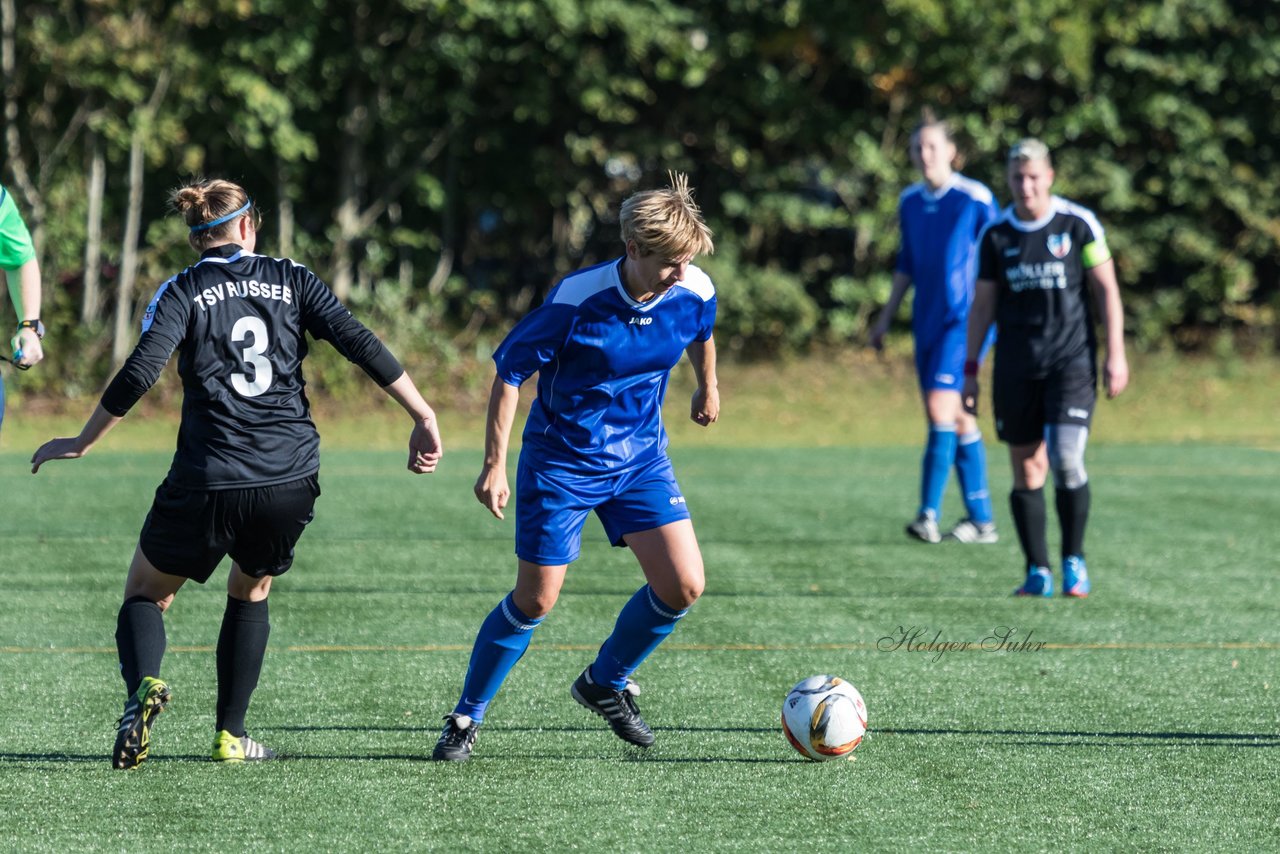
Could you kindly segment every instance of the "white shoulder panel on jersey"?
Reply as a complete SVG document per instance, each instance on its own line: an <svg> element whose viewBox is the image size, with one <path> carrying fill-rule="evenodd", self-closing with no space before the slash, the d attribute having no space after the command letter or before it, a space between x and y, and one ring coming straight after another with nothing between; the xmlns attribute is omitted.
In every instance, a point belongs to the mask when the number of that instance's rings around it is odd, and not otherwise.
<svg viewBox="0 0 1280 854"><path fill-rule="evenodd" d="M994 196L990 189L980 182L958 174L954 183L954 188L964 193L982 204L993 204Z"/></svg>
<svg viewBox="0 0 1280 854"><path fill-rule="evenodd" d="M994 227L1006 222L1015 221L1014 208L1012 204L1005 208L1000 210L995 218L984 225L978 234L977 239L978 246L980 245L987 232Z"/></svg>
<svg viewBox="0 0 1280 854"><path fill-rule="evenodd" d="M287 263L299 268L305 268L305 266L295 260L288 258L283 258L271 256L264 256L258 253L244 253L239 257L262 257L282 263Z"/></svg>
<svg viewBox="0 0 1280 854"><path fill-rule="evenodd" d="M900 203L911 196L922 193L925 188L924 182L916 182L905 189L900 193L899 200Z"/></svg>
<svg viewBox="0 0 1280 854"><path fill-rule="evenodd" d="M1104 229L1095 214L1087 208L1062 197L1054 196L1053 201L1055 210L1080 218L1087 224L1093 235L1094 241L1104 237Z"/></svg>
<svg viewBox="0 0 1280 854"><path fill-rule="evenodd" d="M144 333L150 329L153 323L158 304L160 300L170 285L176 280L177 276L174 276L163 283L157 290L147 306L141 322L141 331Z"/></svg>
<svg viewBox="0 0 1280 854"><path fill-rule="evenodd" d="M566 304L578 306L592 296L604 290L615 287L619 281L614 260L572 273L561 281L552 292L550 302L554 304Z"/></svg>
<svg viewBox="0 0 1280 854"><path fill-rule="evenodd" d="M715 288L709 276L701 269L692 265L688 265L685 277L678 285L697 294L705 303L715 297Z"/></svg>

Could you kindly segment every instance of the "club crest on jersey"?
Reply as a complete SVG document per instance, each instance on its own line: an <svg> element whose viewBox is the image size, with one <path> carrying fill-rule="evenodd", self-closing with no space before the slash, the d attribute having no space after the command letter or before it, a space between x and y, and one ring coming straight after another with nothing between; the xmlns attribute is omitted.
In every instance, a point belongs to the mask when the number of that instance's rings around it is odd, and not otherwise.
<svg viewBox="0 0 1280 854"><path fill-rule="evenodd" d="M1071 252L1072 244L1071 238L1069 233L1062 234L1052 235L1047 236L1047 247L1054 257L1061 259Z"/></svg>

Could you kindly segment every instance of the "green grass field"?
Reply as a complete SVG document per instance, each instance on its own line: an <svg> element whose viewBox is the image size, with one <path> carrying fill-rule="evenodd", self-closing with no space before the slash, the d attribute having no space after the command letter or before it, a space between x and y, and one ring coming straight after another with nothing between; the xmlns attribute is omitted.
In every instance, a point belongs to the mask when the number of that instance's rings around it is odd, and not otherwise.
<svg viewBox="0 0 1280 854"><path fill-rule="evenodd" d="M138 772L113 772L106 761L122 699L112 640L124 570L169 453L111 450L27 476L23 450L0 453L0 483L10 511L0 519L0 686L0 835L13 850L564 850L1261 850L1280 849L1280 664L1274 524L1280 453L1242 446L1102 444L1089 451L1095 507L1088 540L1095 595L1085 601L1012 599L1020 558L1002 500L1003 541L996 546L914 545L900 531L913 508L917 448L716 448L709 439L673 452L704 548L709 589L669 643L640 669L641 704L659 739L646 754L629 751L567 693L641 578L629 553L608 548L594 520L560 602L493 705L470 764L449 767L424 761L459 688L476 627L513 581L512 526L489 518L469 494L479 454L455 449L438 476L411 478L395 451L326 450L317 520L272 595L273 639L249 721L250 732L292 760L237 769L207 762L213 723L213 653L224 597L221 580L183 590L167 619L170 649L164 665L176 699L156 729L151 758ZM782 697L797 679L826 671L857 684L870 706L870 732L852 762L806 763L786 743L777 724ZM942 640L979 642L1002 626L1045 646L1037 651L909 652L880 641L916 627ZM993 449L993 492L1008 491L1008 466ZM953 486L946 516L959 515Z"/></svg>

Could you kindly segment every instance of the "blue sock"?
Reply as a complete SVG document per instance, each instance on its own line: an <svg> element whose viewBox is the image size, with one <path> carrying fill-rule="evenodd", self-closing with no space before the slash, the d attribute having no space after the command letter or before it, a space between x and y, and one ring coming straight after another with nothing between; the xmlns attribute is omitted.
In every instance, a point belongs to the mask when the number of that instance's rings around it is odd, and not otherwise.
<svg viewBox="0 0 1280 854"><path fill-rule="evenodd" d="M511 593L490 613L480 627L473 650L461 697L454 711L467 716L477 723L482 721L488 704L496 694L508 674L528 648L533 631L543 620L525 616L514 603Z"/></svg>
<svg viewBox="0 0 1280 854"><path fill-rule="evenodd" d="M981 432L976 431L958 437L955 458L955 465L968 517L974 522L985 523L993 521L993 509L987 481L986 455Z"/></svg>
<svg viewBox="0 0 1280 854"><path fill-rule="evenodd" d="M956 430L954 424L930 425L922 466L921 497L920 513L932 513L936 520L939 516L942 499L949 472L956 455Z"/></svg>
<svg viewBox="0 0 1280 854"><path fill-rule="evenodd" d="M615 690L624 690L628 678L674 629L676 624L688 611L677 611L659 600L647 583L637 591L620 612L612 634L603 644L596 660L591 666L592 679L598 684L611 686Z"/></svg>

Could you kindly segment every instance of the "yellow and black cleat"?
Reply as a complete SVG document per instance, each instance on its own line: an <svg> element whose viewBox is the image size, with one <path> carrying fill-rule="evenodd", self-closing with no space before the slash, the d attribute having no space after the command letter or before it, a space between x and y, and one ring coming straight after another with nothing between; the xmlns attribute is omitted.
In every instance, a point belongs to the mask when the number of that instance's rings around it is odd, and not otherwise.
<svg viewBox="0 0 1280 854"><path fill-rule="evenodd" d="M167 684L158 678L149 676L143 678L136 692L126 703L123 715L118 722L118 732L112 755L112 766L118 769L132 769L137 767L148 757L151 731L156 716L166 708L171 699L171 691Z"/></svg>
<svg viewBox="0 0 1280 854"><path fill-rule="evenodd" d="M225 730L221 730L216 734L212 752L212 759L217 762L232 763L238 763L246 761L263 761L277 758L277 752L257 742L246 735L237 737Z"/></svg>

